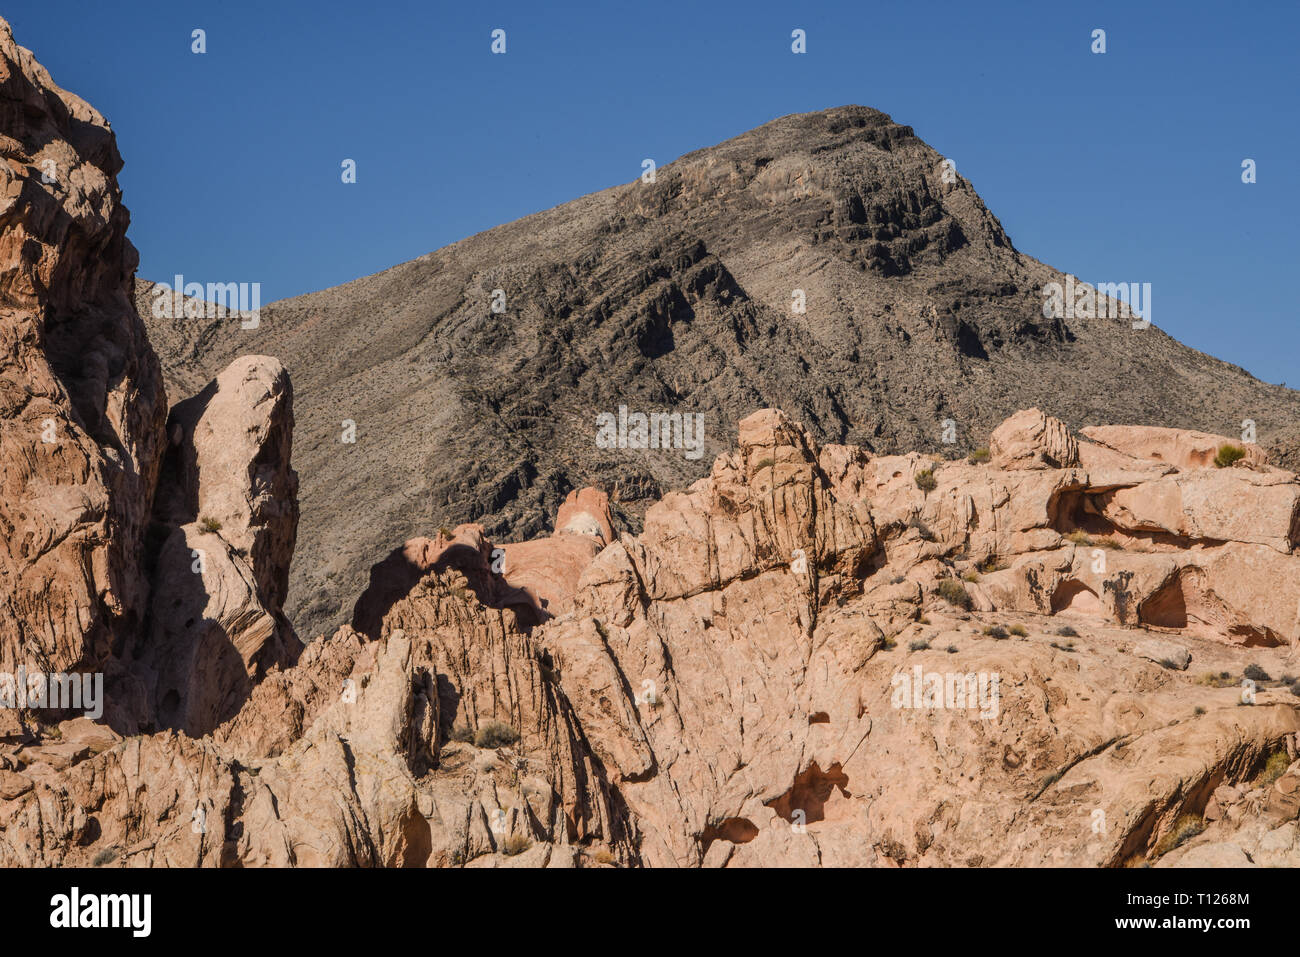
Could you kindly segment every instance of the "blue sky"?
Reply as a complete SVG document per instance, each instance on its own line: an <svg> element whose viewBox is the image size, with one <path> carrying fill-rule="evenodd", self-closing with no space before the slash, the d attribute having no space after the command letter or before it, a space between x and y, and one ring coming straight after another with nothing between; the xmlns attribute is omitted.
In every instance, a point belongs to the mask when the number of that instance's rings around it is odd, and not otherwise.
<svg viewBox="0 0 1300 957"><path fill-rule="evenodd" d="M859 103L884 110L956 162L1022 251L1089 281L1151 281L1155 324L1192 346L1239 364L1266 381L1300 385L1300 317L1297 310L1300 126L1297 108L1300 3L1267 2L829 3L806 2L502 3L373 2L25 0L2 13L61 85L87 98L112 121L126 165L120 177L144 277L261 282L263 303L365 276L479 231L639 175L642 157L661 163L788 113ZM340 163L349 157L359 164L356 185L341 184ZM507 54L490 54L491 30L507 30ZM807 31L807 54L789 52L794 28ZM1241 183L1242 159L1256 160L1258 183ZM194 28L206 30L207 53L190 53ZM1091 32L1105 29L1107 53L1091 53Z"/></svg>

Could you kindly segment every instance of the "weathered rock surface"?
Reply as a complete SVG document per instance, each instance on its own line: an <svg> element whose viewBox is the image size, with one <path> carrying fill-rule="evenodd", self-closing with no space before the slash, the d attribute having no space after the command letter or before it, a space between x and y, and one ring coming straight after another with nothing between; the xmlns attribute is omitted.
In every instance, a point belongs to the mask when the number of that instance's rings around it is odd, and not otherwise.
<svg viewBox="0 0 1300 957"><path fill-rule="evenodd" d="M160 369L130 298L138 255L124 235L129 216L122 204L115 176L123 165L107 122L83 100L58 88L28 51L16 45L7 23L0 21L0 352L0 669L11 672L20 664L50 670L104 667L115 645L142 626L149 599L142 559L146 526L161 453L166 406Z"/></svg>
<svg viewBox="0 0 1300 957"><path fill-rule="evenodd" d="M0 141L3 206L0 210L0 672L102 672L105 682L104 716L114 728L126 732L167 727L203 734L237 711L256 680L272 666L291 664L301 647L283 610L298 518L296 474L290 464L293 416L290 380L277 360L255 356L236 361L200 394L175 406L169 422L160 368L131 301L136 255L125 235L128 219L115 178L122 164L106 120L78 98L59 89L0 20ZM20 738L41 721L58 720L67 710L51 706L52 716L19 708L7 713Z"/></svg>
<svg viewBox="0 0 1300 957"><path fill-rule="evenodd" d="M539 473L534 445L507 472L459 474L452 454L439 463L446 508L492 484L501 513L556 506L552 535L499 545L484 521L443 530L412 516L421 533L375 566L347 624L302 650L282 611L297 526L293 394L283 366L262 355L237 360L164 419L156 366L125 301L132 264L113 175L119 162L104 120L57 88L0 30L0 99L8 204L0 214L0 422L6 442L0 464L0 669L22 659L49 668L103 668L109 684L103 719L0 707L0 866L919 866L1300 864L1300 685L1287 670L1300 638L1297 479L1254 448L1233 468L1212 467L1219 436L1109 427L1075 434L1065 421L1031 408L990 429L988 462L817 441L819 435L895 428L836 388L789 395L810 428L774 408L736 417L707 468L609 474L646 507L629 532L625 504L570 482L566 466ZM971 191L907 175L935 157L905 129L855 108L789 120L677 163L654 191L614 190L579 204L604 226L585 235L563 210L532 218L537 246L594 243L573 273L533 272L548 291L509 332L469 323L471 354L507 356L492 343L570 323L512 374L519 405L467 391L443 424L492 407L504 423L544 406L546 368L607 374L580 346L618 350L631 321L641 383L672 372L723 421L760 393L712 394L707 382L773 383L806 339L831 361L846 340L824 314L783 332L761 301L807 271L812 255L777 227L792 214L832 259L824 292L853 303L854 274L931 283L973 253L1022 270L1012 291L896 288L896 328L946 330L963 362L1008 360L1022 346L1048 364L1100 343L1088 330L1019 324L1016 304L1047 271L1019 256ZM467 265L488 241L472 238L433 285L498 282ZM1200 366L1151 334L1122 347L1173 370ZM765 226L768 239L750 246L708 225L715 220ZM46 154L73 171L61 185L36 182ZM673 476L696 479L649 504L646 489ZM461 354L460 381L497 382ZM675 345L703 366L658 364ZM860 175L866 157L890 173L881 183ZM389 529L359 506L348 519ZM600 274L603 289L579 289L577 277Z"/></svg>
<svg viewBox="0 0 1300 957"><path fill-rule="evenodd" d="M1240 573L1205 560L1205 553L1246 549L1285 570L1300 557L1263 545L1115 536L1099 570L1071 527L1093 485L1081 467L967 465L818 445L785 414L769 409L742 420L737 449L717 458L708 477L648 509L643 533L610 541L565 530L531 543L538 555L564 553L571 539L591 540L585 561L547 565L570 598L547 614L513 580L509 557L473 525L405 546L378 567L352 627L312 643L295 666L270 668L238 713L198 742L171 732L123 739L66 721L59 741L28 741L0 752L0 858L6 863L122 863L435 866L1118 865L1146 860L1180 867L1243 860L1300 863L1294 828L1299 765L1259 786L1256 776L1295 751L1300 703L1280 681L1236 679L1250 663L1280 675L1296 637L1294 615L1270 632L1277 642L1243 650L1233 615L1253 622ZM1193 567L1206 575L1176 579L1204 601L1212 592L1228 618L1148 623L1145 611L1170 576ZM1081 581L1097 601L1054 601L1068 581ZM926 463L938 481L928 492L913 481ZM168 782L162 791L141 789L145 774ZM1145 482L1140 460L1121 469ZM191 821L211 822L197 838Z"/></svg>
<svg viewBox="0 0 1300 957"><path fill-rule="evenodd" d="M152 607L148 632L131 646L132 672L145 684L157 714L153 726L177 728L196 736L208 733L238 711L255 681L273 666L293 663L302 647L282 610L297 525L297 476L291 466L292 391L287 374L275 359L249 356L236 361L201 393L174 406L168 422L170 442L155 502L155 535L166 536L154 564Z"/></svg>

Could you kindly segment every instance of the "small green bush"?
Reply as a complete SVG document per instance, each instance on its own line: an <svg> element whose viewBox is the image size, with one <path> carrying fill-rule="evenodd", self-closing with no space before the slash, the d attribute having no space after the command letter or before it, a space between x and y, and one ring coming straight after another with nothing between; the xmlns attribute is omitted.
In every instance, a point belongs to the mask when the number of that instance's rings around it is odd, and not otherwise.
<svg viewBox="0 0 1300 957"><path fill-rule="evenodd" d="M1265 764L1256 783L1260 787L1270 787L1284 773L1291 763L1289 756L1285 750L1280 750L1271 755Z"/></svg>
<svg viewBox="0 0 1300 957"><path fill-rule="evenodd" d="M1006 639L1009 635L1008 630L1000 625L987 626L983 631L984 635L997 639Z"/></svg>
<svg viewBox="0 0 1300 957"><path fill-rule="evenodd" d="M210 533L215 533L220 531L223 526L219 520L206 516L200 519L200 526L203 531Z"/></svg>
<svg viewBox="0 0 1300 957"><path fill-rule="evenodd" d="M981 579L980 574L974 570L970 570L962 575L962 580L971 583L978 583Z"/></svg>
<svg viewBox="0 0 1300 957"><path fill-rule="evenodd" d="M507 856L514 856L524 852L530 847L532 843L531 839L524 835L511 835L504 840L501 850L503 854Z"/></svg>
<svg viewBox="0 0 1300 957"><path fill-rule="evenodd" d="M950 604L954 606L969 610L972 604L970 596L963 585L954 578L946 578L939 581L937 588L938 595Z"/></svg>
<svg viewBox="0 0 1300 957"><path fill-rule="evenodd" d="M1246 451L1243 447L1230 444L1225 444L1218 449L1214 459L1215 466L1220 468L1229 467L1246 456Z"/></svg>
<svg viewBox="0 0 1300 957"><path fill-rule="evenodd" d="M94 858L92 862L92 867L101 867L114 861L118 856L118 851L117 847L113 846L101 849Z"/></svg>
<svg viewBox="0 0 1300 957"><path fill-rule="evenodd" d="M914 480L917 487L925 493L932 491L937 487L937 481L934 476L932 469L926 469L916 473Z"/></svg>
<svg viewBox="0 0 1300 957"><path fill-rule="evenodd" d="M454 742L465 743L473 743L475 738L474 732L467 726L454 727L450 735L450 740Z"/></svg>
<svg viewBox="0 0 1300 957"><path fill-rule="evenodd" d="M1083 545L1087 546L1092 544L1092 537L1082 530L1074 530L1066 536L1067 540L1077 545Z"/></svg>
<svg viewBox="0 0 1300 957"><path fill-rule="evenodd" d="M474 742L476 747L487 749L495 749L511 745L519 739L519 734L514 728L499 722L489 722L481 727L475 737Z"/></svg>
<svg viewBox="0 0 1300 957"><path fill-rule="evenodd" d="M931 645L929 641L925 639L917 639L909 642L909 650L913 651L926 650L930 649Z"/></svg>
<svg viewBox="0 0 1300 957"><path fill-rule="evenodd" d="M1172 826L1160 839L1155 846L1154 853L1159 857L1175 849L1202 832L1205 828L1205 823L1203 819L1193 814L1186 814L1179 817Z"/></svg>
<svg viewBox="0 0 1300 957"><path fill-rule="evenodd" d="M1008 630L1010 634L1019 637L1028 637L1028 630L1022 624L1015 624L1010 626Z"/></svg>
<svg viewBox="0 0 1300 957"><path fill-rule="evenodd" d="M968 460L969 464L980 464L988 462L991 457L990 450L986 447L982 447L975 450L969 455Z"/></svg>
<svg viewBox="0 0 1300 957"><path fill-rule="evenodd" d="M1063 637L1078 637L1078 631L1071 626L1065 625L1057 629L1056 634Z"/></svg>
<svg viewBox="0 0 1300 957"><path fill-rule="evenodd" d="M770 457L766 457L756 462L755 469L756 472L774 466L775 462L774 458Z"/></svg>

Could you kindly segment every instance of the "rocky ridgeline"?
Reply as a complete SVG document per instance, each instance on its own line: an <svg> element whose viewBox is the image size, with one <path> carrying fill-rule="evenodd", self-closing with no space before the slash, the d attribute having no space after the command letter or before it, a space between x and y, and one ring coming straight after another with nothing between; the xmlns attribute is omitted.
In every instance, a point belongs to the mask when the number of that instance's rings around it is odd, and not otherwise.
<svg viewBox="0 0 1300 957"><path fill-rule="evenodd" d="M115 178L120 163L106 122L81 101L59 90L5 30L0 32L0 97L5 201L0 226L0 670L101 671L108 681L102 720L35 709L0 708L0 865L571 866L1300 864L1300 700L1285 672L1300 640L1300 482L1252 446L1224 467L1227 438L1151 426L1073 429L1034 408L1014 414L966 461L824 443L780 410L747 415L703 478L648 505L638 534L619 526L605 492L585 487L560 502L552 535L497 547L478 523L411 540L373 567L348 624L303 646L282 612L298 520L291 382L276 359L242 356L168 412L157 362L130 303L134 262ZM863 267L884 276L913 268L907 256L952 248L955 236L922 196L895 217L926 237L921 245L881 242ZM686 176L652 201L663 208L718 186L717 177ZM849 205L829 242L883 230ZM759 176L775 196L802 178L779 166ZM41 181L46 158L61 175Z"/></svg>

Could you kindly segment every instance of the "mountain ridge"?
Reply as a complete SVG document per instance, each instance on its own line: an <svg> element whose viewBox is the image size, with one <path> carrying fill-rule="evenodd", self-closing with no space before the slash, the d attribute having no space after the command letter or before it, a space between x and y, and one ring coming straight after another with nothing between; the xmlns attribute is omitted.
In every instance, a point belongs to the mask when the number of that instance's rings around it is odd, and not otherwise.
<svg viewBox="0 0 1300 957"><path fill-rule="evenodd" d="M291 370L297 392L299 470L304 474L299 555L288 605L306 636L344 622L367 569L396 542L464 521L478 521L496 538L538 535L568 492L593 483L611 490L621 522L635 530L645 501L699 478L744 414L778 406L807 423L819 440L861 445L879 453L912 447L958 455L981 446L994 425L1018 408L1036 405L1071 425L1138 423L1233 434L1250 417L1278 463L1296 466L1300 396L1174 341L1157 327L1135 331L1124 319L1046 319L1041 289L1066 275L1020 252L966 179L945 174L942 157L906 127L872 108L851 106L783 117L657 168L653 181L618 185L489 229L365 278L264 306L257 331L221 319L194 326L144 316L169 381L187 394L245 351L275 355ZM696 463L663 450L596 449L595 416L629 410L703 414L708 430L704 453ZM345 420L356 424L356 444L342 442ZM505 313L490 310L497 289L505 294ZM144 314L150 287L142 281L136 293ZM793 311L795 290L803 290L806 311Z"/></svg>

